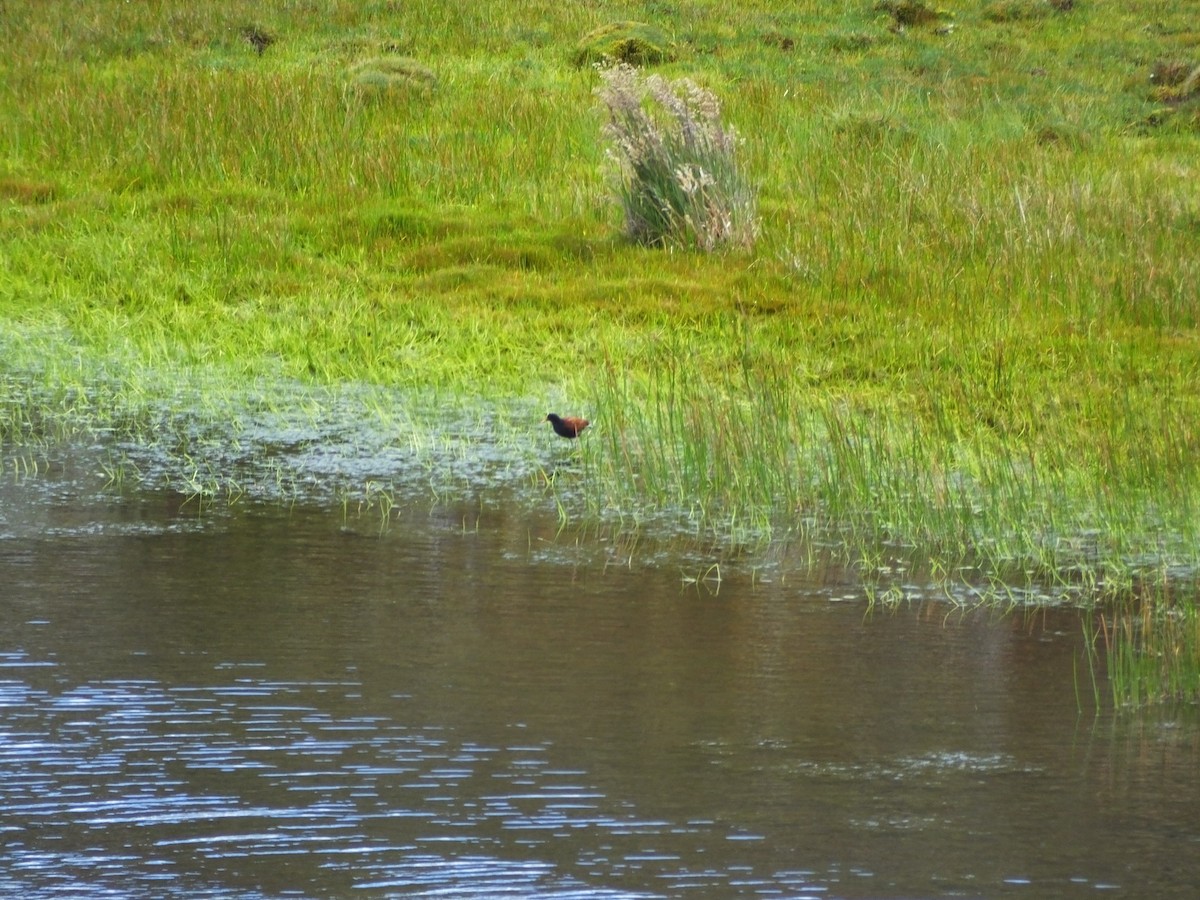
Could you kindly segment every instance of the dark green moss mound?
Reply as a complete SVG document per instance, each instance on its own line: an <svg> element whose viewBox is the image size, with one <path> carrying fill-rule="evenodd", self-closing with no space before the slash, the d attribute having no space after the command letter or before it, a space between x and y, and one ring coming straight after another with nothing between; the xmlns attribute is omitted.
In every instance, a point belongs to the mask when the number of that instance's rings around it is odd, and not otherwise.
<svg viewBox="0 0 1200 900"><path fill-rule="evenodd" d="M1047 0L994 0L984 5L983 14L985 19L995 22L1011 22L1030 21L1047 17L1062 9L1053 5Z"/></svg>
<svg viewBox="0 0 1200 900"><path fill-rule="evenodd" d="M1165 62L1161 61L1155 64L1151 77L1152 87L1151 98L1156 101L1171 104L1179 104L1200 99L1200 65L1177 61Z"/></svg>
<svg viewBox="0 0 1200 900"><path fill-rule="evenodd" d="M887 12L891 16L894 28L923 27L932 27L942 20L951 17L949 13L928 6L918 0L882 0L874 7L876 11Z"/></svg>
<svg viewBox="0 0 1200 900"><path fill-rule="evenodd" d="M270 32L258 24L250 23L240 28L239 33L242 39L250 45L258 55L262 55L266 49L276 43L277 38Z"/></svg>
<svg viewBox="0 0 1200 900"><path fill-rule="evenodd" d="M1168 131L1200 133L1200 64L1188 61L1161 61L1154 64L1150 80L1152 86L1148 98L1158 105L1137 124L1141 133Z"/></svg>
<svg viewBox="0 0 1200 900"><path fill-rule="evenodd" d="M621 62L635 66L645 66L671 61L675 56L667 35L660 29L652 25L631 21L621 21L602 26L582 37L572 57L572 63L579 68L603 62Z"/></svg>
<svg viewBox="0 0 1200 900"><path fill-rule="evenodd" d="M437 78L433 71L410 57L400 56L385 56L364 61L354 66L351 72L352 86L365 96L409 95L429 95L437 85Z"/></svg>

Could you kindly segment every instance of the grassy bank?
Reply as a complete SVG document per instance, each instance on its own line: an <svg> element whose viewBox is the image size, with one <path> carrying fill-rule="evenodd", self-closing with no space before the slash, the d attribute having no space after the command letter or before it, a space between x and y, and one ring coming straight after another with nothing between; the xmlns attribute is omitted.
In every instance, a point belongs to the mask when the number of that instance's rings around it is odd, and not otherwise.
<svg viewBox="0 0 1200 900"><path fill-rule="evenodd" d="M204 371L234 384L257 377L368 385L481 398L561 397L597 423L583 446L585 507L634 524L679 509L719 539L820 533L872 555L897 547L1000 588L1047 582L1086 602L1117 599L1130 617L1121 647L1179 632L1175 610L1195 600L1200 510L1200 95L1189 76L1200 63L1200 26L1182 4L1018 0L943 4L939 14L912 22L903 4L562 4L337 2L283 3L52 2L8 0L0 24L0 320L10 348L0 366L5 443L41 439L115 415L149 439L166 424L139 411L174 373ZM691 77L713 91L742 138L741 164L758 190L759 236L753 250L708 256L630 246L607 186L594 70L574 64L580 40L595 28L628 18L653 25L665 38L662 74ZM1147 641L1145 658L1186 660L1191 676L1163 680L1165 695L1200 692L1194 633L1163 647ZM1144 596L1169 597L1144 621Z"/></svg>

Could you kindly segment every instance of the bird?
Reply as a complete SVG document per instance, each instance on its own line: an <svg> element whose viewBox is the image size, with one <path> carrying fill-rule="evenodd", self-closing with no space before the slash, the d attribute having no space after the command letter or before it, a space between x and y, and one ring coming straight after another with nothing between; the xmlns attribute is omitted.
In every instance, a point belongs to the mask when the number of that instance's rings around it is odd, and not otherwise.
<svg viewBox="0 0 1200 900"><path fill-rule="evenodd" d="M554 413L548 413L545 420L550 422L556 434L564 438L575 439L589 425L589 421L579 417L561 417Z"/></svg>

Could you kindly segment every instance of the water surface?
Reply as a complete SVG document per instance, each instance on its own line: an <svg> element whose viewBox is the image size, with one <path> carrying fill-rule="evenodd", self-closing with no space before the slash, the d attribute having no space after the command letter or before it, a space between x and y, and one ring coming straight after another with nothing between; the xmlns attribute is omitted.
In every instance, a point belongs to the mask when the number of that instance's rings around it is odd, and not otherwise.
<svg viewBox="0 0 1200 900"><path fill-rule="evenodd" d="M1200 880L1200 731L1194 713L1094 715L1079 613L1063 609L1030 617L957 610L918 583L906 586L912 605L871 616L854 575L831 565L806 573L725 561L720 585L689 583L700 563L558 534L555 514L517 506L404 504L387 530L321 506L197 508L175 494L111 495L79 472L6 480L0 490L0 892L13 896L866 897L1192 897Z"/></svg>

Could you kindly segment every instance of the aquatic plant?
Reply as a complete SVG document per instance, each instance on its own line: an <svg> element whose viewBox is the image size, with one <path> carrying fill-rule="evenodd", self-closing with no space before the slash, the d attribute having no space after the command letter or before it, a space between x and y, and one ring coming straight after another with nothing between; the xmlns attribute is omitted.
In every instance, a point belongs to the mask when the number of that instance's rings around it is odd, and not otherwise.
<svg viewBox="0 0 1200 900"><path fill-rule="evenodd" d="M1091 638L1093 647L1102 648L1114 704L1121 706L1135 706L1177 703L1194 703L1200 695L1200 612L1196 604L1196 585L1193 577L1189 593L1179 593L1177 584L1168 582L1148 586L1139 591L1138 602L1130 607L1098 614L1095 631Z"/></svg>
<svg viewBox="0 0 1200 900"><path fill-rule="evenodd" d="M1145 474L1109 472L1107 485L1099 477L1105 454L1072 445L1060 429L1018 440L995 441L989 434L951 435L900 410L860 408L811 395L781 363L749 362L722 380L695 378L687 353L660 359L646 378L615 370L596 387L594 405L607 427L593 445L594 502L626 511L673 505L693 508L712 529L737 524L740 535L785 536L801 522L810 538L814 529L834 536L858 553L869 554L882 542L940 561L945 567L1015 586L1041 585L1044 591L1087 603L1122 599L1135 572L1169 563L1189 572L1200 563L1195 552L1198 463L1170 431L1145 447ZM1149 472L1159 464L1175 473L1170 487ZM1144 442L1152 436L1140 423L1133 426ZM1115 488L1116 477L1131 482Z"/></svg>

